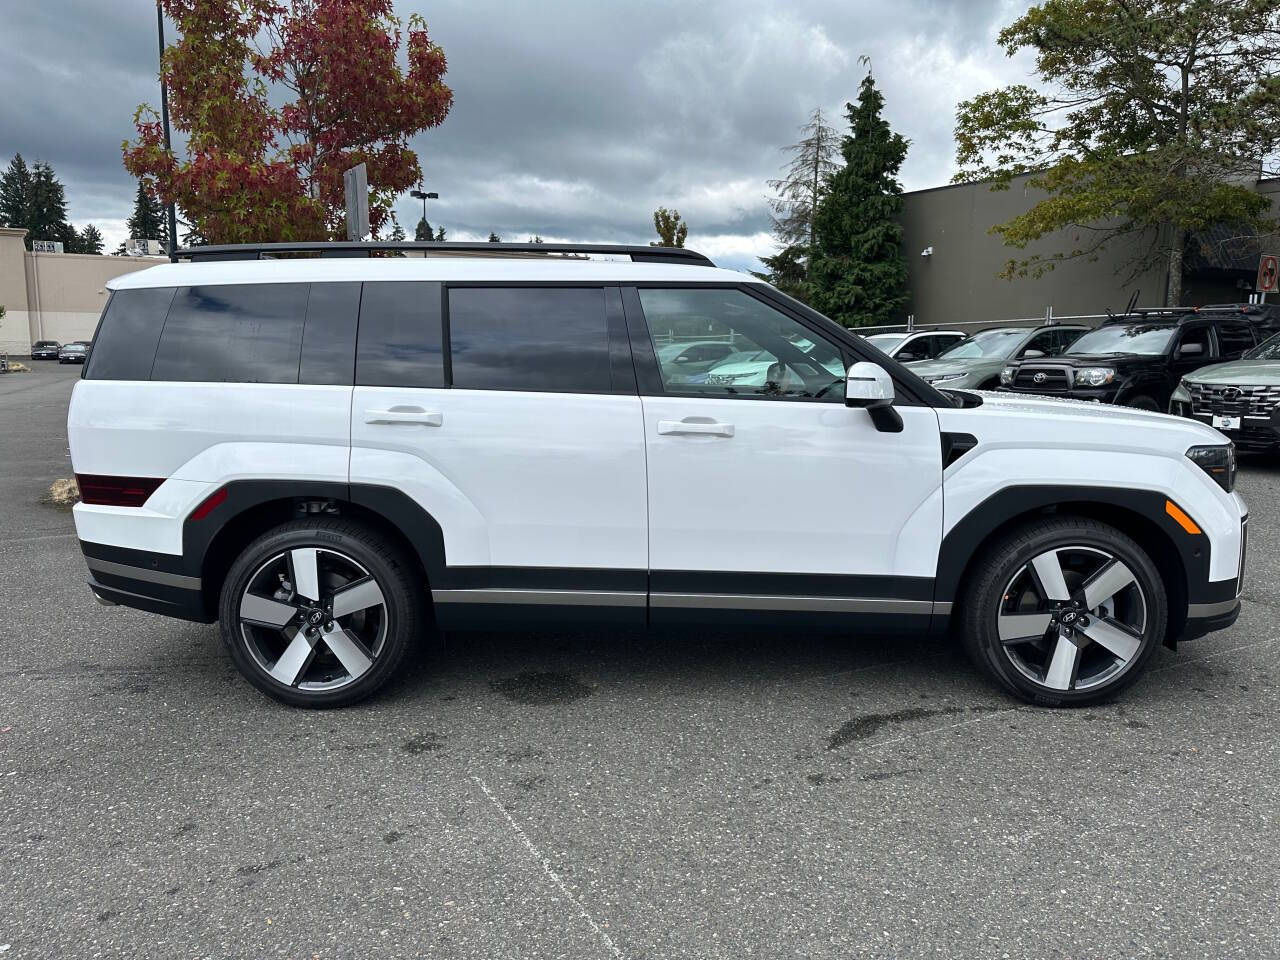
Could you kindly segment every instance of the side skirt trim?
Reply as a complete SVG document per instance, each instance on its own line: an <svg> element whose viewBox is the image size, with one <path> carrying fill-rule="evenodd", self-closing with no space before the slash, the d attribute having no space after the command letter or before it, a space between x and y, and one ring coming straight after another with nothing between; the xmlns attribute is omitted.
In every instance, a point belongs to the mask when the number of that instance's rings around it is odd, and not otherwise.
<svg viewBox="0 0 1280 960"><path fill-rule="evenodd" d="M679 593L656 592L651 595L650 604L656 608L699 609L745 609L791 611L865 612L874 613L930 615L935 607L931 601L914 600L817 596Z"/></svg>
<svg viewBox="0 0 1280 960"><path fill-rule="evenodd" d="M584 606L635 607L643 608L646 603L646 593L630 591L513 590L495 588L480 588L476 589L436 589L432 591L433 600L438 603L493 604Z"/></svg>

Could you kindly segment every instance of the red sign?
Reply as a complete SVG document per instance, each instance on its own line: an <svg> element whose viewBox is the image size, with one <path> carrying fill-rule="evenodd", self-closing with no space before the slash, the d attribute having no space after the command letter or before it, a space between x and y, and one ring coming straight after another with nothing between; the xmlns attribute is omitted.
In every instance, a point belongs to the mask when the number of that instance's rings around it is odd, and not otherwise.
<svg viewBox="0 0 1280 960"><path fill-rule="evenodd" d="M1262 293L1271 293L1280 291L1280 256L1263 254L1260 260L1256 284L1256 291Z"/></svg>

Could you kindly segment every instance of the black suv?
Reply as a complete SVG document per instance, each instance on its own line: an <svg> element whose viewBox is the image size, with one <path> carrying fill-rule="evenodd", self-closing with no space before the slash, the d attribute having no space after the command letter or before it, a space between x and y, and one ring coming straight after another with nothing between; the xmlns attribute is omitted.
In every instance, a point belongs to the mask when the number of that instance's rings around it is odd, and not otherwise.
<svg viewBox="0 0 1280 960"><path fill-rule="evenodd" d="M1173 391L1182 377L1207 364L1236 359L1269 335L1272 324L1280 321L1265 310L1246 305L1229 305L1188 311L1155 311L1113 318L1076 340L1063 355L1050 359L1025 360L1006 367L1001 374L1002 391L1059 396L1117 404L1154 411L1166 411Z"/></svg>

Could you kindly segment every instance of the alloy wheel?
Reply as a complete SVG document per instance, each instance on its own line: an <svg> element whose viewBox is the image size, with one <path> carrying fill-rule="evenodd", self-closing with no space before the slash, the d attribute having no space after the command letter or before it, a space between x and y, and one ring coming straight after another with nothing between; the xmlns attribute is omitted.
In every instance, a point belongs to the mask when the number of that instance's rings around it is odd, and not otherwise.
<svg viewBox="0 0 1280 960"><path fill-rule="evenodd" d="M366 568L349 556L336 550L317 547L297 547L271 557L251 575L238 603L239 631L247 650L260 669L278 683L303 691L332 691L353 683L369 671L385 647L389 623L388 609L382 589Z"/></svg>
<svg viewBox="0 0 1280 960"><path fill-rule="evenodd" d="M1079 545L1053 548L1035 556L1015 574L1004 590L997 616L997 627L1002 651L1014 668L1034 683L1054 692L1083 691L1107 685L1126 672L1139 654L1147 626L1148 606L1144 590L1130 567L1114 555L1096 547Z"/></svg>

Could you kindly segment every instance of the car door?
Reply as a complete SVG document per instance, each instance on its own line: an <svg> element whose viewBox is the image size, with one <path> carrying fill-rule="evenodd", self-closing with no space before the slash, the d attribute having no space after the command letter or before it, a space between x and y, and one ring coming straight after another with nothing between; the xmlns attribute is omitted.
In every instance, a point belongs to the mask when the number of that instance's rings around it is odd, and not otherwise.
<svg viewBox="0 0 1280 960"><path fill-rule="evenodd" d="M811 327L743 288L648 286L623 290L640 382L647 457L651 620L696 617L718 621L745 610L753 620L802 611L813 613L928 616L942 524L941 461L938 419L932 408L905 401L898 405L904 425L901 433L879 433L866 411L844 406L844 368L852 355ZM673 382L662 377L647 330L687 327L733 337L738 349L763 351L769 364L766 376L698 383Z"/></svg>
<svg viewBox="0 0 1280 960"><path fill-rule="evenodd" d="M1181 377L1216 360L1216 344L1212 334L1212 326L1206 322L1193 322L1179 325L1173 340L1171 360L1174 376L1170 378L1170 383L1177 383Z"/></svg>
<svg viewBox="0 0 1280 960"><path fill-rule="evenodd" d="M446 568L431 584L441 625L464 625L478 616L527 620L541 612L560 614L566 606L614 619L644 620L647 555L644 436L618 288L602 286L466 284L441 288L440 283L367 282L362 297L352 424L351 484L389 485L410 495L437 521L443 538Z"/></svg>

